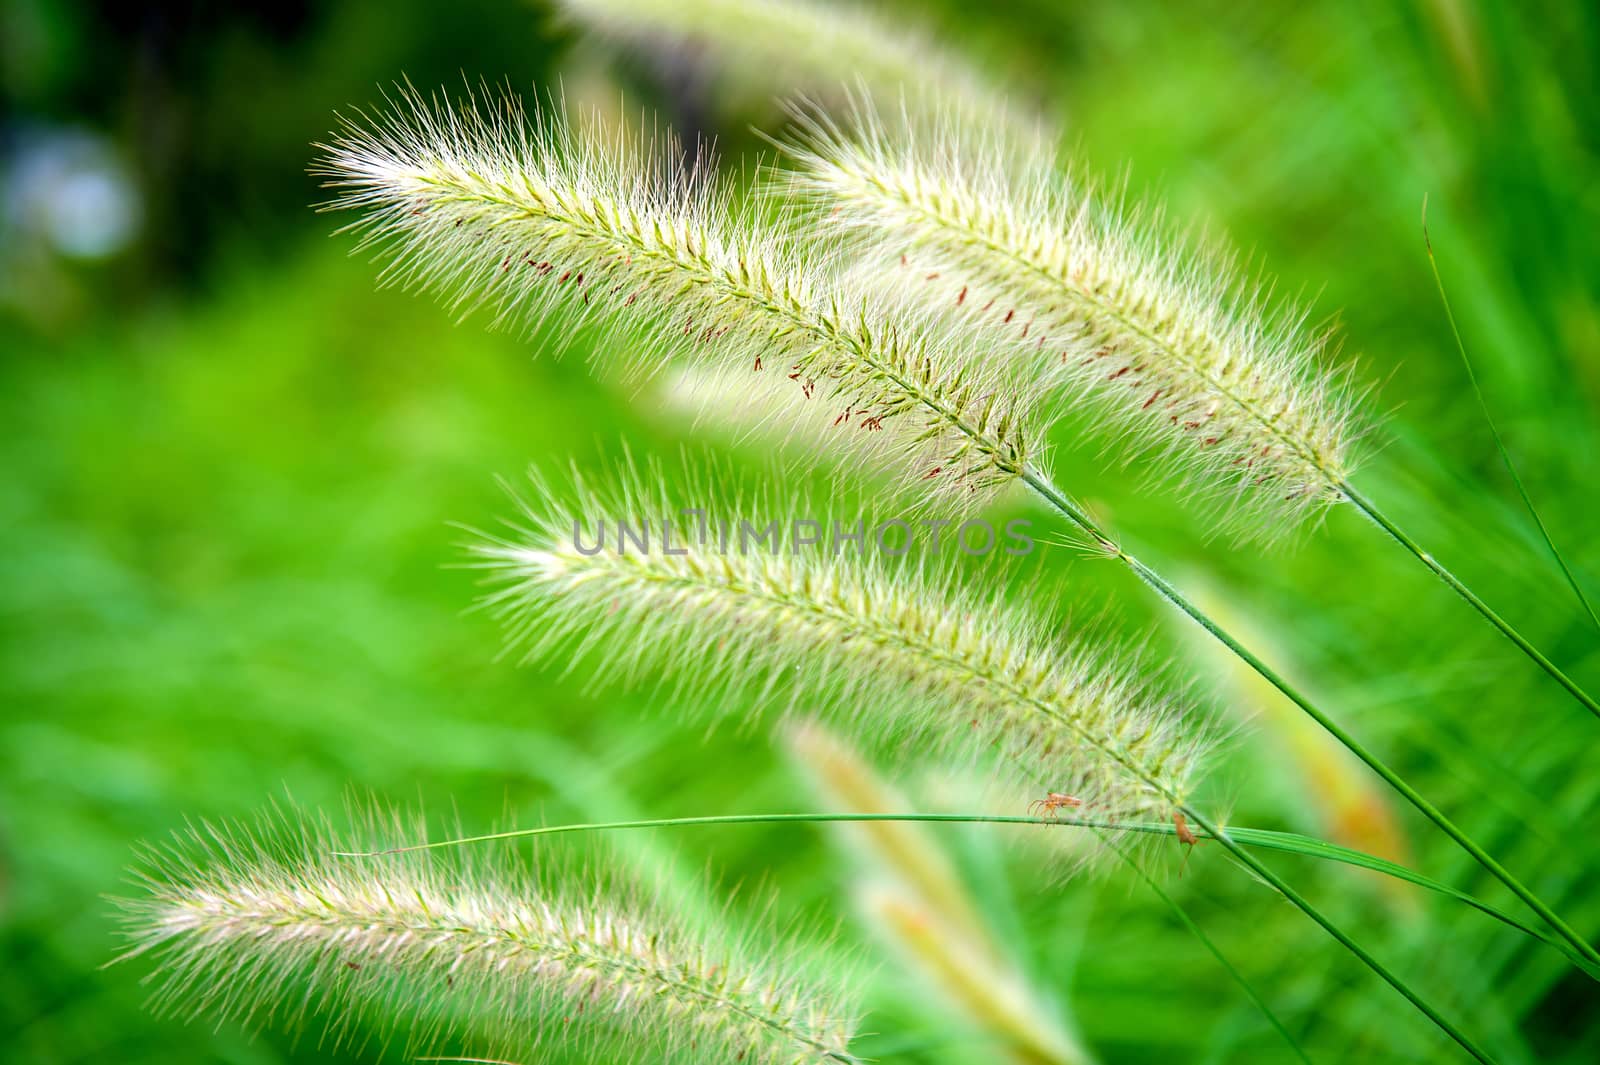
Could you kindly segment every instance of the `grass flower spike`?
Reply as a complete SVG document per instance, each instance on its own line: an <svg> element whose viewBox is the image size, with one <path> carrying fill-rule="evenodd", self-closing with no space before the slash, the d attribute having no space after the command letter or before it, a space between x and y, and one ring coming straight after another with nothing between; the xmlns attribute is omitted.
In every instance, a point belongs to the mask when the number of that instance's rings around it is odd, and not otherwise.
<svg viewBox="0 0 1600 1065"><path fill-rule="evenodd" d="M492 869L484 862L413 852L363 859L336 856L350 843L319 831L307 831L300 845L281 849L250 833L213 828L157 855L146 873L149 895L123 903L134 956L152 952L160 958L161 1003L175 1012L254 1018L306 997L291 990L309 981L312 1006L333 1015L329 1027L344 1035L362 1014L380 1018L396 1007L417 1015L415 1037L433 1043L465 1013L468 1032L511 1054L528 1054L541 1039L557 1038L578 1017L586 1039L628 1038L623 1060L651 1060L692 1045L699 1061L852 1062L841 1002L795 978L792 965L754 965L704 943L658 917L618 903L602 890L584 897L556 896L529 875ZM299 1026L302 1016L275 1018Z"/></svg>
<svg viewBox="0 0 1600 1065"><path fill-rule="evenodd" d="M697 702L716 686L759 687L783 700L832 707L872 734L915 737L922 756L939 747L965 753L990 744L1006 759L1022 767L1036 790L1073 790L1095 814L1116 818L1168 818L1183 803L1204 744L1197 721L1186 719L1098 648L1061 642L992 595L972 595L932 567L889 567L871 550L828 543L840 525L806 548L775 520L769 526L784 538L754 542L743 533L775 513L795 513L795 506L708 510L702 517L703 539L685 530L643 552L603 516L637 529L678 522L684 507L653 479L630 474L615 492L578 488L575 505L564 505L545 488L524 509L527 526L505 539L488 539L474 550L499 586L488 602L505 616L514 640L536 657L577 644L606 647L607 677L638 677L653 666L693 677Z"/></svg>
<svg viewBox="0 0 1600 1065"><path fill-rule="evenodd" d="M1154 237L1119 219L1051 166L1021 165L979 134L949 125L929 133L859 102L843 126L815 109L800 109L801 131L786 146L797 162L796 185L820 205L814 216L819 238L831 243L846 233L901 283L962 320L977 343L1027 364L1037 376L1064 379L1135 446L1164 452L1164 468L1192 482L1224 486L1227 494L1250 509L1292 513L1339 499L1353 439L1345 390L1313 365L1320 343L1292 320L1266 320L1253 299L1237 295L1224 270L1158 246Z"/></svg>
<svg viewBox="0 0 1600 1065"><path fill-rule="evenodd" d="M928 314L844 296L805 267L817 259L732 211L722 196L673 165L641 173L637 155L556 122L529 120L515 102L456 110L405 89L388 116L351 122L316 168L340 194L337 206L365 212L357 227L391 259L387 279L449 294L458 310L489 306L497 322L528 327L557 314L570 326L627 327L626 337L599 350L629 353L627 366L650 371L666 359L693 355L714 365L785 379L793 404L825 404L842 430L839 446L896 454L908 480L927 481L930 492L972 497L1020 477L1032 448L1030 406L1034 391L1011 369L965 356L957 338L941 334Z"/></svg>

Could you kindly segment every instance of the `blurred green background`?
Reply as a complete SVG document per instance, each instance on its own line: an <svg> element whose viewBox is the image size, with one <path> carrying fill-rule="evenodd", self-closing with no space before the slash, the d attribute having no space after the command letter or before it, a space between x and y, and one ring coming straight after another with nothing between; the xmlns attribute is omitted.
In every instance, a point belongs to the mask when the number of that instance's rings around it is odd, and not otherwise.
<svg viewBox="0 0 1600 1065"><path fill-rule="evenodd" d="M522 821L805 809L814 804L760 722L744 728L664 713L652 692L603 689L501 658L497 624L467 609L478 595L451 522L487 527L508 510L494 477L516 478L529 462L603 469L621 450L666 457L714 438L637 390L594 378L577 350L535 358L554 342L457 327L434 302L374 287L374 269L310 207L324 196L304 170L340 108L369 104L402 74L422 88L484 78L524 91L610 94L706 128L734 161L757 150L743 110L664 86L651 66L584 41L540 7L505 1L133 5L7 0L0 8L0 865L0 1060L50 1062L379 1060L379 1044L336 1052L312 1039L147 1014L138 963L100 969L118 950L107 894L122 893L136 847L199 819L247 816L278 797L337 811L349 790L456 816L475 830L511 811ZM1519 509L1451 343L1424 256L1419 216L1425 194L1443 274L1494 409L1532 494L1586 587L1600 592L1595 469L1600 466L1600 12L1590 3L1067 4L1028 0L981 13L953 1L881 8L923 22L1028 99L1052 107L1082 164L1242 248L1331 321L1382 425L1358 482L1582 683L1600 685L1600 645ZM1063 422L1054 459L1059 478L1271 648L1286 668L1584 931L1600 930L1596 723L1352 513L1278 548L1235 547ZM1063 879L1036 848L996 846L993 832L942 831L1038 985L1069 1010L1105 1062L1289 1061L1283 1045L1172 913L1122 869ZM1456 906L1381 891L1355 875L1280 858L1275 862L1508 1062L1600 1060L1595 987L1545 951ZM1150 860L1171 891L1321 1060L1453 1061L1443 1038L1295 913L1203 848L1177 879L1177 847ZM1032 604L1062 618L1112 608L1112 630L1146 642L1235 722L1261 711L1220 758L1207 797L1237 823L1320 833L1328 828L1327 795L1290 755L1281 715L1169 619L1124 574L1057 548L1029 563L1067 580L1071 601ZM870 966L875 943L852 925L840 889L851 873L820 834L790 825L617 837L614 859L739 924L755 912L814 923L845 915L836 950ZM865 1051L896 1062L990 1061L985 1048L946 1034L937 1008L889 964L871 982ZM1390 813L1418 869L1504 902L1463 856L1397 809ZM755 468L758 446L727 449Z"/></svg>

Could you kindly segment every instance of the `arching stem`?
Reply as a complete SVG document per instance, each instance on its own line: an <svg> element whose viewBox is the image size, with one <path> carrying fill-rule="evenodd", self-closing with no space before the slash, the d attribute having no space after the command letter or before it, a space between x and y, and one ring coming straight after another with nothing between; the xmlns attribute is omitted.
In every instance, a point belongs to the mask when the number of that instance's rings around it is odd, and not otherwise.
<svg viewBox="0 0 1600 1065"><path fill-rule="evenodd" d="M1230 855L1252 873L1277 891L1393 988L1478 1061L1488 1065L1494 1060L1382 963L1351 939L1335 924L1256 857L1229 837L1227 833L1192 807L1184 807L1185 816L1228 851Z"/></svg>
<svg viewBox="0 0 1600 1065"><path fill-rule="evenodd" d="M1045 477L1030 469L1021 477L1041 497L1105 550L1130 568L1145 583L1201 627L1290 700L1474 858L1487 871L1504 884L1546 922L1585 959L1600 965L1600 953L1531 891L1403 779L1298 690L1195 605L1161 575L1123 549L1076 504Z"/></svg>
<svg viewBox="0 0 1600 1065"><path fill-rule="evenodd" d="M1370 500L1348 484L1341 484L1340 491L1363 515L1420 561L1441 580L1593 714L1600 719L1600 704L1446 568L1401 529Z"/></svg>

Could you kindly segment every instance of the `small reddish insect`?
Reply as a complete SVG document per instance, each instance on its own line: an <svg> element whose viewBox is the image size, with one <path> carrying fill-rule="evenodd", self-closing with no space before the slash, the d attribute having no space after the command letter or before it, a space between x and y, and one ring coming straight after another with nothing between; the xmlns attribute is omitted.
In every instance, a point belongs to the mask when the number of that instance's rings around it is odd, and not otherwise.
<svg viewBox="0 0 1600 1065"><path fill-rule="evenodd" d="M1180 843L1191 847L1198 844L1200 840L1189 827L1185 815L1181 812L1174 812L1173 819L1176 835Z"/></svg>
<svg viewBox="0 0 1600 1065"><path fill-rule="evenodd" d="M1193 848L1203 842L1189 827L1183 812L1174 812L1173 819L1176 836L1180 844L1186 847L1185 855L1178 875L1182 876Z"/></svg>
<svg viewBox="0 0 1600 1065"><path fill-rule="evenodd" d="M1030 814L1037 812L1038 816L1054 818L1058 809L1082 807L1083 801L1079 798L1069 794L1057 792L1048 792L1045 798L1033 800L1027 808Z"/></svg>

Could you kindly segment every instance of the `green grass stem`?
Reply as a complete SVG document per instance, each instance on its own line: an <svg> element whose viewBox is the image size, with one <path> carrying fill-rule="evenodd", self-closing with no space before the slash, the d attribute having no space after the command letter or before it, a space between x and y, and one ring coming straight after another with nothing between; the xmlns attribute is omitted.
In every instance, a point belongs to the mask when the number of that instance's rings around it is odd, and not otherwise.
<svg viewBox="0 0 1600 1065"><path fill-rule="evenodd" d="M1600 965L1600 953L1532 892L1415 789L1295 687L1230 634L1153 569L1119 546L1089 515L1042 475L1030 469L1021 477L1042 498L1104 549L1128 566L1145 583L1208 632L1300 708L1446 834L1560 934L1577 953L1593 965ZM1471 593L1457 583L1458 591L1471 598ZM1402 536L1397 529L1390 528L1393 535ZM1418 548L1418 557L1429 560Z"/></svg>

